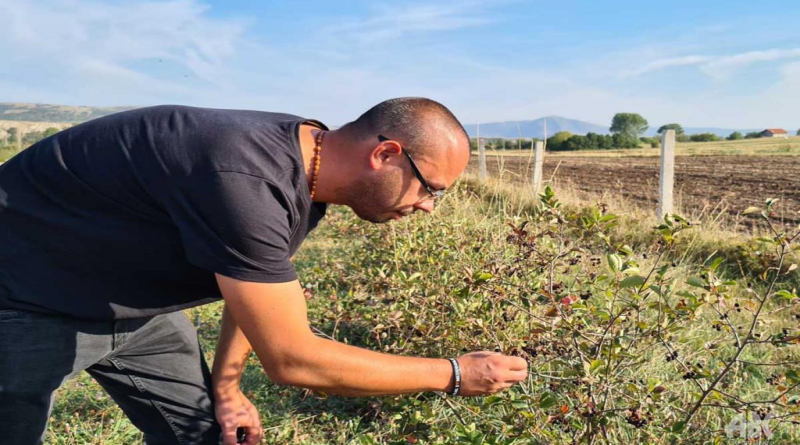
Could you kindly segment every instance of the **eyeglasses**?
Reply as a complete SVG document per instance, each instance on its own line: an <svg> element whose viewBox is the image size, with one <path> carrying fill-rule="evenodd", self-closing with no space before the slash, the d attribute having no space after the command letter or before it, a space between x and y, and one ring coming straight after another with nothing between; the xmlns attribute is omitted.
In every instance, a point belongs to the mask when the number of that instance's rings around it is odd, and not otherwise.
<svg viewBox="0 0 800 445"><path fill-rule="evenodd" d="M400 145L401 152L407 157L412 168L413 173L430 195L431 196L425 200L435 200L443 196L445 192L444 190L435 190L431 187L429 185L422 175L416 164L406 150ZM381 135L378 135L378 140L382 143L391 139L385 137Z"/></svg>

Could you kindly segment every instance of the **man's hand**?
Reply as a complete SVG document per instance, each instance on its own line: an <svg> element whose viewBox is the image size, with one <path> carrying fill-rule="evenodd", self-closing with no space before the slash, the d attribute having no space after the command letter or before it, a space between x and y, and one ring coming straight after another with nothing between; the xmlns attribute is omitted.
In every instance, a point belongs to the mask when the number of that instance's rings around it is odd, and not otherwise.
<svg viewBox="0 0 800 445"><path fill-rule="evenodd" d="M508 356L498 353L481 351L466 354L457 358L461 371L462 381L459 396L486 396L506 389L527 378L527 362L520 357Z"/></svg>
<svg viewBox="0 0 800 445"><path fill-rule="evenodd" d="M223 445L237 445L237 428L243 428L245 433L245 439L243 443L249 445L254 445L260 442L262 438L262 428L259 414L255 407L238 388L236 388L225 393L215 395L215 413L217 420L221 426L222 430Z"/></svg>

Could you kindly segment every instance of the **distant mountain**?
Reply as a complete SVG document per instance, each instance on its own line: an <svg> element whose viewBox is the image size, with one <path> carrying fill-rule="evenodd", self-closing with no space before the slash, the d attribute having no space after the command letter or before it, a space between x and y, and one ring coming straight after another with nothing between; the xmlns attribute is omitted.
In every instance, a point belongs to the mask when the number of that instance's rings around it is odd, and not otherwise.
<svg viewBox="0 0 800 445"><path fill-rule="evenodd" d="M609 127L557 116L550 116L533 120L500 122L490 123L480 123L480 137L516 138L520 137L525 138L544 138L544 124L546 120L547 126L547 136L549 137L560 131L569 131L570 133L584 135L590 132L601 134L609 134ZM464 126L471 138L477 136L478 124L468 124Z"/></svg>
<svg viewBox="0 0 800 445"><path fill-rule="evenodd" d="M18 103L0 103L0 120L15 121L76 123L82 122L118 112L136 108L134 107L103 107L71 106L44 104Z"/></svg>

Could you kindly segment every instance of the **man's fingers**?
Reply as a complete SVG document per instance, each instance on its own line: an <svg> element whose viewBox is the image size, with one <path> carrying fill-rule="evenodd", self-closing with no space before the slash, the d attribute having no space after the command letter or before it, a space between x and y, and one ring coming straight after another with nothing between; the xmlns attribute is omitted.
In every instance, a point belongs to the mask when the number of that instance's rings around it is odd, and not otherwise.
<svg viewBox="0 0 800 445"><path fill-rule="evenodd" d="M509 369L513 371L520 371L525 370L526 372L528 368L528 364L526 360L520 357L512 356L507 356L507 364Z"/></svg>
<svg viewBox="0 0 800 445"><path fill-rule="evenodd" d="M256 445L261 441L262 437L262 431L260 427L249 427L244 429L246 434L244 444L249 445Z"/></svg>
<svg viewBox="0 0 800 445"><path fill-rule="evenodd" d="M237 445L237 436L236 432L237 428L235 426L231 427L227 427L223 426L222 438L223 440L223 445Z"/></svg>
<svg viewBox="0 0 800 445"><path fill-rule="evenodd" d="M516 383L522 381L526 379L528 374L527 369L522 371L511 371L507 374L506 378L506 382L511 383Z"/></svg>

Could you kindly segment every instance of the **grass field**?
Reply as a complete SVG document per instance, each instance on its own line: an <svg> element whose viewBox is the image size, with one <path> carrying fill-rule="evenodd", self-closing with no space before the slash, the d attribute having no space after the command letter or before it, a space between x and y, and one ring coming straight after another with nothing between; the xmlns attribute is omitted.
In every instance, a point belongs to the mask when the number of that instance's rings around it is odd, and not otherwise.
<svg viewBox="0 0 800 445"><path fill-rule="evenodd" d="M301 389L280 387L269 382L253 357L242 385L260 410L269 444L375 444L746 443L724 429L740 416L770 408L770 443L798 443L800 433L796 430L800 351L792 339L799 333L795 319L800 313L792 288L798 286L795 252L774 269L764 266L777 258L774 236L764 229L762 241L750 241L738 234L669 222L670 227L654 232L655 219L637 213L615 216L591 202L563 206L554 196L540 202L503 184L480 185L468 179L447 196L436 213L378 227L358 220L348 211L335 209L304 245L295 261L303 284L310 290L310 323L322 336L389 353L447 357L471 350L498 350L527 357L531 364L531 378L510 391L488 398L445 398L432 393L400 397L364 398L317 397ZM136 430L90 378L84 375L60 389L48 435L48 444L129 444L141 440ZM216 304L186 311L197 326L205 351L213 351L221 306ZM697 401L699 408L682 424Z"/></svg>

